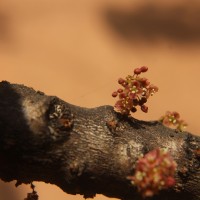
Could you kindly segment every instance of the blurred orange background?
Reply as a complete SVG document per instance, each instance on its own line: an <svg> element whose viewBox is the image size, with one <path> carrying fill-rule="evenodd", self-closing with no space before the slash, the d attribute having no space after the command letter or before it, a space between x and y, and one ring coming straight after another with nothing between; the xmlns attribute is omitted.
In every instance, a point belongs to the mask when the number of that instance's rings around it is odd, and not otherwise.
<svg viewBox="0 0 200 200"><path fill-rule="evenodd" d="M198 129L200 116L200 109L198 104L200 100L199 88L200 84L200 24L200 2L193 0L170 1L140 0L125 0L121 1L113 0L84 0L80 1L66 0L0 0L0 80L5 80L30 86L37 90L43 91L49 95L55 95L70 103L85 107L94 107L107 104L113 105L115 101L110 94L118 87L117 79L131 73L135 67L145 65L149 67L148 76L151 82L159 87L159 92L149 100L149 111L147 115L141 112L136 113L134 117L145 120L156 120L168 110L180 112L182 118L188 122L189 126L187 130L195 134L199 133ZM56 186L48 184L35 182L36 188L41 200L67 199L82 200L82 196L78 195L74 196L66 194ZM7 183L0 181L0 200L23 200L26 196L27 192L31 192L30 186L22 185L17 188L14 187L15 182ZM96 200L109 199L101 195L97 195Z"/></svg>

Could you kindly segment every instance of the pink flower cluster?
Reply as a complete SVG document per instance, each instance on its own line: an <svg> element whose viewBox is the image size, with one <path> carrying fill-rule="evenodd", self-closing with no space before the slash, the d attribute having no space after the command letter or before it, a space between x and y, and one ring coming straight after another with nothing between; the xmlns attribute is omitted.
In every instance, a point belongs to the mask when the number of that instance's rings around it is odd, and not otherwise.
<svg viewBox="0 0 200 200"><path fill-rule="evenodd" d="M149 69L145 66L139 68L135 68L133 75L128 75L125 79L121 78L118 79L118 83L124 88L119 88L118 90L113 92L111 96L116 97L118 96L119 98L115 104L115 106L116 110L125 115L129 115L131 111L132 112L136 112L137 111L136 106L140 106L141 110L146 113L147 111L148 113L148 107L144 104L146 103L148 98L158 91L158 87L151 84L150 83L148 79L143 77L140 77L140 74L144 73Z"/></svg>
<svg viewBox="0 0 200 200"><path fill-rule="evenodd" d="M188 125L185 121L180 119L180 114L177 112L173 112L167 111L164 116L161 117L160 120L165 126L171 127L175 127L177 129L175 130L184 131Z"/></svg>
<svg viewBox="0 0 200 200"><path fill-rule="evenodd" d="M130 179L132 184L136 186L143 197L150 197L158 193L160 191L158 190L166 189L173 186L175 182L174 176L177 165L168 152L158 148L158 149L153 150L148 153L143 157L138 160L136 165L135 172L134 176L129 176L128 179Z"/></svg>

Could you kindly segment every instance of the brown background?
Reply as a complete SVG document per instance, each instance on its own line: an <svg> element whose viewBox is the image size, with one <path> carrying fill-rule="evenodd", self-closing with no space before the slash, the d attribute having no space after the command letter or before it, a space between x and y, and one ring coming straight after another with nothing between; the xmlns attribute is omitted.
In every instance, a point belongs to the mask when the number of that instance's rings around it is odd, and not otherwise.
<svg viewBox="0 0 200 200"><path fill-rule="evenodd" d="M149 101L149 114L144 114L140 112L136 113L135 117L146 120L157 119L167 110L179 111L181 115L189 124L188 131L198 134L198 130L200 114L199 101L200 69L199 65L200 61L200 4L196 1L160 1L158 5L157 1L135 0L125 0L121 1L115 0L84 0L78 1L68 0L0 0L0 80L7 80L13 83L21 83L51 95L56 95L68 102L85 107L93 107L107 104L114 105L114 100L111 96L112 91L118 87L116 80L132 72L134 68L146 64L150 69L147 75L151 82L159 86L159 92ZM81 196L69 196L53 185L35 182L36 187L41 200L67 199L82 200ZM0 200L21 200L26 197L26 192L30 191L29 186L22 185L16 189L13 183L4 183L0 180ZM99 195L95 199L109 199Z"/></svg>

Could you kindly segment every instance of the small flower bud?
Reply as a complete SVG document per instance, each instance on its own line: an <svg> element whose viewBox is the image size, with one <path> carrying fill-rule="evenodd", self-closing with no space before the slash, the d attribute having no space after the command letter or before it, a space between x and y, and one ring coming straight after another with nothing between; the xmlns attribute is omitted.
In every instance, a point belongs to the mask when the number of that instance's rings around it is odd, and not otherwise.
<svg viewBox="0 0 200 200"><path fill-rule="evenodd" d="M142 105L141 108L142 111L146 113L148 112L148 107L146 105Z"/></svg>
<svg viewBox="0 0 200 200"><path fill-rule="evenodd" d="M141 106L148 101L147 100L145 97L142 97L139 101L139 105Z"/></svg>
<svg viewBox="0 0 200 200"><path fill-rule="evenodd" d="M149 82L147 78L141 78L141 80L140 81L144 88L145 87L146 87L148 83Z"/></svg>
<svg viewBox="0 0 200 200"><path fill-rule="evenodd" d="M136 106L140 103L139 102L137 99L133 99L133 105Z"/></svg>
<svg viewBox="0 0 200 200"><path fill-rule="evenodd" d="M123 84L125 81L123 78L119 78L118 81L119 84Z"/></svg>
<svg viewBox="0 0 200 200"><path fill-rule="evenodd" d="M126 87L128 84L127 80L126 82L125 80L122 84L122 86Z"/></svg>
<svg viewBox="0 0 200 200"><path fill-rule="evenodd" d="M141 69L139 68L137 68L134 70L134 74L139 75L141 73Z"/></svg>
<svg viewBox="0 0 200 200"><path fill-rule="evenodd" d="M134 80L133 83L133 84L135 87L139 87L139 85L140 85L138 81Z"/></svg>
<svg viewBox="0 0 200 200"><path fill-rule="evenodd" d="M123 92L119 94L119 98L121 99L126 97L126 94Z"/></svg>
<svg viewBox="0 0 200 200"><path fill-rule="evenodd" d="M118 93L116 91L112 93L112 97L117 97Z"/></svg>
<svg viewBox="0 0 200 200"><path fill-rule="evenodd" d="M144 66L143 66L140 68L141 72L146 72L148 69L148 67Z"/></svg>
<svg viewBox="0 0 200 200"><path fill-rule="evenodd" d="M145 85L146 84L147 87L150 83L150 82L147 78Z"/></svg>
<svg viewBox="0 0 200 200"><path fill-rule="evenodd" d="M124 90L120 88L116 91L119 93L122 93L123 91Z"/></svg>
<svg viewBox="0 0 200 200"><path fill-rule="evenodd" d="M138 110L134 107L132 107L131 112L136 112Z"/></svg>

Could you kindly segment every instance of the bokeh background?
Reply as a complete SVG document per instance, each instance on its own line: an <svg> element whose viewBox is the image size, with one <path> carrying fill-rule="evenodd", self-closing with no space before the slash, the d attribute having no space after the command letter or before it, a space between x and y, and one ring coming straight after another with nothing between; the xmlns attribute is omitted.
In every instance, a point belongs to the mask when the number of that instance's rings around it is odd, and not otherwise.
<svg viewBox="0 0 200 200"><path fill-rule="evenodd" d="M200 2L193 0L160 1L152 0L125 0L121 1L115 0L85 0L79 1L67 0L0 0L0 80L5 80L30 86L37 90L43 91L49 95L55 95L70 103L86 107L94 107L107 104L113 105L115 100L111 97L111 93L118 87L117 79L131 73L135 67L145 65L149 67L148 78L159 87L159 91L149 102L149 113L145 114L141 112L135 114L136 118L147 120L157 119L167 111L178 111L189 124L188 131L199 134L199 128L200 110L199 106L200 96L199 92L200 80ZM72 196L65 193L53 185L35 182L36 188L41 200L64 200L68 199L77 200L83 200L81 195ZM0 200L21 200L26 197L26 193L31 191L29 186L22 185L15 189L15 182L7 183L0 181ZM109 199L101 195L97 195L96 200L104 200Z"/></svg>

